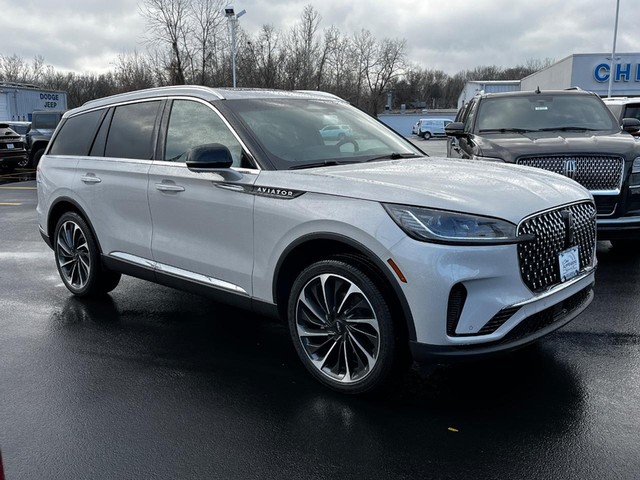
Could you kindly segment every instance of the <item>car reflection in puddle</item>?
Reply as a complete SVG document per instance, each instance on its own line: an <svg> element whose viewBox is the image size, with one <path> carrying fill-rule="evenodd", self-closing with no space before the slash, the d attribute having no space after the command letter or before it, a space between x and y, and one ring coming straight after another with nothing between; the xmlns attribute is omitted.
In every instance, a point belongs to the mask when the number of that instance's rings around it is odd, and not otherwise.
<svg viewBox="0 0 640 480"><path fill-rule="evenodd" d="M4 173L0 169L0 185L11 183L35 180L36 175L36 171L32 169L19 169L15 171L10 173Z"/></svg>

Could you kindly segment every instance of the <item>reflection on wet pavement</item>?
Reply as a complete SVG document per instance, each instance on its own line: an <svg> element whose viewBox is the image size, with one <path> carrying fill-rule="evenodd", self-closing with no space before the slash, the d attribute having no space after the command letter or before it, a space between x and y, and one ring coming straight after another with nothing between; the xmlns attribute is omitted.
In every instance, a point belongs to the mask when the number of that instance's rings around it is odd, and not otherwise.
<svg viewBox="0 0 640 480"><path fill-rule="evenodd" d="M35 180L36 172L34 169L18 169L11 173L5 173L0 170L0 185L17 182L29 181L30 180Z"/></svg>

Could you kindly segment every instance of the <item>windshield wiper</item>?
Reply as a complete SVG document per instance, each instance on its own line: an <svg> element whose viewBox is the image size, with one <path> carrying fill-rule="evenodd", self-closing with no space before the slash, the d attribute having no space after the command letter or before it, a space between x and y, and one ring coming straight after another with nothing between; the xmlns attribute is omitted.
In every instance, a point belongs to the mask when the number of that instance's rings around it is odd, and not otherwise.
<svg viewBox="0 0 640 480"><path fill-rule="evenodd" d="M325 161L317 162L300 164L298 165L294 165L288 168L290 170L313 168L327 166L332 166L343 165L347 164L360 163L359 161L353 160L327 160Z"/></svg>
<svg viewBox="0 0 640 480"><path fill-rule="evenodd" d="M420 155L413 153L403 153L393 152L388 154L376 157L366 160L366 162L370 162L389 159L394 160L408 158L420 157Z"/></svg>
<svg viewBox="0 0 640 480"><path fill-rule="evenodd" d="M567 126L563 126L565 127L555 127L541 128L540 131L595 131L598 129L589 128L589 127Z"/></svg>
<svg viewBox="0 0 640 480"><path fill-rule="evenodd" d="M479 130L479 133L525 133L539 131L534 129L512 128L494 128L492 129L483 129Z"/></svg>

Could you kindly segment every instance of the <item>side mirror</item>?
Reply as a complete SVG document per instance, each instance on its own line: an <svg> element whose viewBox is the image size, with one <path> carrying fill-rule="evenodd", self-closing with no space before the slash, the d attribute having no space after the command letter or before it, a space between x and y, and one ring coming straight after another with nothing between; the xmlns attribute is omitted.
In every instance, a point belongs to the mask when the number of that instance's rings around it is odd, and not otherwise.
<svg viewBox="0 0 640 480"><path fill-rule="evenodd" d="M461 137L467 135L464 131L464 122L452 122L445 127L445 131L446 135L454 137Z"/></svg>
<svg viewBox="0 0 640 480"><path fill-rule="evenodd" d="M189 169L196 171L201 171L221 169L227 169L232 166L233 160L231 154L228 148L220 144L213 143L211 144L206 144L191 148L186 153L186 164Z"/></svg>
<svg viewBox="0 0 640 480"><path fill-rule="evenodd" d="M623 130L629 133L636 133L640 131L640 120L635 118L624 118L622 121L622 126Z"/></svg>

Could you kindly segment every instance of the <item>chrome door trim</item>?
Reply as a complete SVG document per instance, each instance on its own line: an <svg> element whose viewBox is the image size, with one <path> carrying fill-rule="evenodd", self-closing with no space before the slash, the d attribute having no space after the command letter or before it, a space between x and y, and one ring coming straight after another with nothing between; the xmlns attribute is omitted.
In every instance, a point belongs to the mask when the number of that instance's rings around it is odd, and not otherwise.
<svg viewBox="0 0 640 480"><path fill-rule="evenodd" d="M154 270L158 272L194 282L248 296L248 292L241 287L237 285L218 279L157 262L152 260L122 252L114 251L108 255L131 264Z"/></svg>

